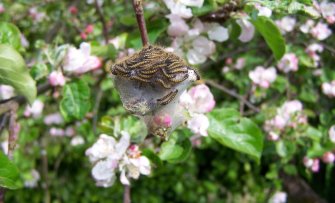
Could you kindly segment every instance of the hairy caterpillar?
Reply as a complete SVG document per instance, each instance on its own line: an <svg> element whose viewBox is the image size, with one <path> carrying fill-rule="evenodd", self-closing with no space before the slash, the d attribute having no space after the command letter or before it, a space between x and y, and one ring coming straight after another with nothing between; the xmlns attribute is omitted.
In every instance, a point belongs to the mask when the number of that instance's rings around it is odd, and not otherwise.
<svg viewBox="0 0 335 203"><path fill-rule="evenodd" d="M163 88L167 90L172 89L167 94L156 100L158 104L164 105L168 104L174 99L178 92L179 91L173 87L177 87L176 86L189 78L189 70L192 70L196 75L196 79L199 80L200 79L199 75L196 70L191 67L187 65L185 61L173 53L165 51L162 47L150 45L145 47L140 51L114 64L108 66L108 68L113 75L129 80L149 85L153 87L158 86Z"/></svg>

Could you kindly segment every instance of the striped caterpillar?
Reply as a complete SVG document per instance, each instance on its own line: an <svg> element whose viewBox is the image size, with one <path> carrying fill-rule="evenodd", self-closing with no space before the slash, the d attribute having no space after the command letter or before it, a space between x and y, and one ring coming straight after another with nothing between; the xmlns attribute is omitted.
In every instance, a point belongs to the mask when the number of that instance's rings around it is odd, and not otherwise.
<svg viewBox="0 0 335 203"><path fill-rule="evenodd" d="M196 76L196 80L200 80L199 74L192 68L187 65L185 61L173 53L165 51L162 47L150 45L148 45L138 52L118 62L107 67L111 73L115 76L123 78L128 80L135 81L140 83L149 85L153 87L158 86L167 90L171 90L165 95L160 98L156 99L157 103L162 105L166 105L170 103L176 96L178 92L178 88L174 88L179 84L183 82L189 78L189 73L190 71L194 72Z"/></svg>

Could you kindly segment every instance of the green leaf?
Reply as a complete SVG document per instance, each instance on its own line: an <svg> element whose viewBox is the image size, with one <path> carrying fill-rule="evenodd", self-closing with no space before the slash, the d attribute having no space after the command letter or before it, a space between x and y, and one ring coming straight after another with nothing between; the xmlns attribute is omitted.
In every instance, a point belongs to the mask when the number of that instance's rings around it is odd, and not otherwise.
<svg viewBox="0 0 335 203"><path fill-rule="evenodd" d="M30 73L31 75L36 81L46 77L49 73L47 65L46 65L43 63L39 63L35 65L31 68Z"/></svg>
<svg viewBox="0 0 335 203"><path fill-rule="evenodd" d="M14 25L10 23L2 22L0 22L0 44L6 44L11 46L18 50L21 48L21 41L20 32L18 28Z"/></svg>
<svg viewBox="0 0 335 203"><path fill-rule="evenodd" d="M11 162L5 154L0 150L0 187L2 187L10 189L17 189L23 186L21 181L19 172L16 166L12 163Z"/></svg>
<svg viewBox="0 0 335 203"><path fill-rule="evenodd" d="M160 158L158 157L156 153L155 153L150 149L143 149L142 152L143 155L145 156L153 163L158 167L162 166L162 162Z"/></svg>
<svg viewBox="0 0 335 203"><path fill-rule="evenodd" d="M189 155L191 151L192 146L190 140L187 138L181 136L176 133L173 133L170 137L168 141L164 142L161 146L161 149L159 153L159 158L162 160L167 161L171 163L177 163L186 160Z"/></svg>
<svg viewBox="0 0 335 203"><path fill-rule="evenodd" d="M240 152L248 154L257 159L260 159L263 147L263 135L260 129L254 122L247 118L242 118L236 110L227 108L222 108L215 110L209 114L210 125L208 131L209 136L216 140L220 143L225 146L233 149Z"/></svg>
<svg viewBox="0 0 335 203"><path fill-rule="evenodd" d="M10 85L14 87L16 91L23 95L28 99L29 103L31 103L35 100L37 91L35 82L30 75L26 68L24 59L22 57L15 49L8 45L4 45L0 44L0 84L5 84Z"/></svg>
<svg viewBox="0 0 335 203"><path fill-rule="evenodd" d="M63 98L60 103L60 109L61 113L65 119L66 120L68 121L76 119L83 119L85 115L90 109L91 105L90 100L90 90L88 84L82 80L78 80L64 86L63 93Z"/></svg>
<svg viewBox="0 0 335 203"><path fill-rule="evenodd" d="M272 51L276 60L280 60L285 53L286 51L285 41L283 37L278 28L271 19L263 16L258 16L256 19L251 21L260 34L261 34Z"/></svg>

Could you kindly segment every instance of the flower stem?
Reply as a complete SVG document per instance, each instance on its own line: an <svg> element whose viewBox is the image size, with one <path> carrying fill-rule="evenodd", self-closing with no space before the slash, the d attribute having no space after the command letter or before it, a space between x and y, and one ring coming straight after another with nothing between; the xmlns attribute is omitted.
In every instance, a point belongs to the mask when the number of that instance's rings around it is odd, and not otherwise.
<svg viewBox="0 0 335 203"><path fill-rule="evenodd" d="M143 46L147 46L149 43L149 42L146 25L144 17L143 5L142 0L133 0L133 7L136 15L137 21L139 28L141 36Z"/></svg>
<svg viewBox="0 0 335 203"><path fill-rule="evenodd" d="M131 203L130 186L128 185L124 185L124 190L123 199L123 203Z"/></svg>

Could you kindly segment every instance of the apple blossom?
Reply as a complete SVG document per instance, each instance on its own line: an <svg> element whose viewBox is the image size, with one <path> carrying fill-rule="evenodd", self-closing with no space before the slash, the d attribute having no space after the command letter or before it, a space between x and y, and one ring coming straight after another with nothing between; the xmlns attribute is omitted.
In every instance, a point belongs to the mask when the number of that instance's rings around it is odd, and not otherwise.
<svg viewBox="0 0 335 203"><path fill-rule="evenodd" d="M277 192L270 198L269 203L286 203L287 201L287 193L280 191L281 192Z"/></svg>
<svg viewBox="0 0 335 203"><path fill-rule="evenodd" d="M207 86L203 84L201 84L191 88L187 93L183 93L190 95L188 99L184 99L188 97L188 96L184 95L185 96L182 96L181 104L187 109L191 112L198 113L207 113L211 111L214 107L215 106L215 102L214 97Z"/></svg>
<svg viewBox="0 0 335 203"><path fill-rule="evenodd" d="M263 88L269 88L271 83L273 83L276 79L277 75L276 70L274 67L271 67L267 69L261 66L257 66L256 69L250 72L249 73L249 77L253 82L255 84Z"/></svg>
<svg viewBox="0 0 335 203"><path fill-rule="evenodd" d="M208 29L205 29L205 25L206 25L208 24L204 24L201 20L197 19L196 18L192 26L192 29L189 30L187 34L189 37L193 37L194 35L194 37L198 36L202 33L206 31ZM211 23L210 25L212 25Z"/></svg>
<svg viewBox="0 0 335 203"><path fill-rule="evenodd" d="M74 47L70 47L67 52L65 58L64 56L63 67L64 71L69 72L71 72L79 74L87 72L91 70L93 70L101 66L101 62L99 58L95 56L91 56L90 54L91 52L91 48L90 44L84 42L80 44L80 48L78 50Z"/></svg>
<svg viewBox="0 0 335 203"><path fill-rule="evenodd" d="M115 152L116 140L112 137L105 134L101 134L98 139L93 146L86 150L85 154L89 157L90 161L93 163L101 159L106 158L107 158L109 154L111 154ZM121 152L119 153L123 153L125 152ZM126 138L129 139L131 138Z"/></svg>
<svg viewBox="0 0 335 203"><path fill-rule="evenodd" d="M333 32L329 29L328 25L321 22L318 22L316 26L312 28L310 32L313 37L321 41L324 40L329 37L332 33Z"/></svg>
<svg viewBox="0 0 335 203"><path fill-rule="evenodd" d="M187 6L196 7L200 8L201 7L203 6L204 0L180 0L181 3Z"/></svg>
<svg viewBox="0 0 335 203"><path fill-rule="evenodd" d="M320 60L320 56L317 54L323 52L323 46L317 43L314 43L310 45L305 49L307 50L305 50L308 55L312 58L315 66L317 66Z"/></svg>
<svg viewBox="0 0 335 203"><path fill-rule="evenodd" d="M29 105L27 105L25 109L24 114L25 117L29 117L32 116L34 118L40 117L42 113L44 107L44 103L40 100L38 100L38 99L34 101L31 106Z"/></svg>
<svg viewBox="0 0 335 203"><path fill-rule="evenodd" d="M258 16L260 16L271 17L272 13L272 10L266 7L262 6L261 5L257 3L256 5L255 3L255 7L258 11Z"/></svg>
<svg viewBox="0 0 335 203"><path fill-rule="evenodd" d="M170 20L170 24L167 31L170 36L175 37L179 37L184 35L188 32L189 28L189 27L184 20L180 16L173 14L172 14L165 16Z"/></svg>
<svg viewBox="0 0 335 203"><path fill-rule="evenodd" d="M70 142L71 146L76 146L81 145L85 143L85 141L83 137L79 135L78 135L74 137L73 137Z"/></svg>
<svg viewBox="0 0 335 203"><path fill-rule="evenodd" d="M43 12L39 12L37 7L31 7L29 10L29 14L34 21L37 22L41 22L46 16L47 15Z"/></svg>
<svg viewBox="0 0 335 203"><path fill-rule="evenodd" d="M281 19L282 20L277 20L276 23L279 28L283 34L293 31L294 28L296 23L296 19L292 17L286 16Z"/></svg>
<svg viewBox="0 0 335 203"><path fill-rule="evenodd" d="M245 18L241 18L236 21L237 23L241 28L241 33L238 39L243 42L249 42L254 36L255 28L252 23Z"/></svg>
<svg viewBox="0 0 335 203"><path fill-rule="evenodd" d="M219 42L223 42L227 40L228 40L229 36L228 31L228 29L222 26L217 23L212 23L212 25L210 29L208 31L208 36L210 40L213 40Z"/></svg>
<svg viewBox="0 0 335 203"><path fill-rule="evenodd" d="M209 40L206 37L200 36L196 38L195 38L192 43L193 49L200 53L201 54L207 57L211 56L215 51L216 47L215 48L215 43Z"/></svg>
<svg viewBox="0 0 335 203"><path fill-rule="evenodd" d="M200 53L195 49L192 49L188 51L186 56L189 63L193 65L200 64L204 63L206 61L207 57L204 55Z"/></svg>
<svg viewBox="0 0 335 203"><path fill-rule="evenodd" d="M246 64L245 58L238 58L236 61L234 68L238 70L244 69L243 68Z"/></svg>
<svg viewBox="0 0 335 203"><path fill-rule="evenodd" d="M331 152L327 152L323 154L322 159L324 163L333 163L335 159L335 155Z"/></svg>
<svg viewBox="0 0 335 203"><path fill-rule="evenodd" d="M137 179L139 178L140 174L147 175L148 175L151 173L151 169L150 162L145 156L141 156L137 158L133 158L126 156L125 156L119 166L121 173L120 180L122 184L126 185L130 185L130 180L129 182L128 177L130 178Z"/></svg>
<svg viewBox="0 0 335 203"><path fill-rule="evenodd" d="M279 61L277 66L279 70L284 71L282 72L287 73L293 71L297 71L298 69L298 60L297 56L293 53L286 53L280 61Z"/></svg>
<svg viewBox="0 0 335 203"><path fill-rule="evenodd" d="M328 132L329 138L331 142L335 143L335 125L334 125L330 127Z"/></svg>
<svg viewBox="0 0 335 203"><path fill-rule="evenodd" d="M188 18L192 17L192 11L191 9L186 7L187 6L179 1L169 0L164 0L164 2L168 8L171 12L171 14L174 14L181 17L182 18Z"/></svg>
<svg viewBox="0 0 335 203"><path fill-rule="evenodd" d="M55 124L58 125L63 123L64 121L64 120L61 114L57 112L57 113L50 114L44 117L44 123L47 125L51 125Z"/></svg>
<svg viewBox="0 0 335 203"><path fill-rule="evenodd" d="M61 137L65 135L64 130L60 128L57 128L54 127L50 128L49 132L51 136L56 137Z"/></svg>
<svg viewBox="0 0 335 203"><path fill-rule="evenodd" d="M8 85L0 85L0 100L5 100L9 99L14 96L15 96L15 91L13 87Z"/></svg>
<svg viewBox="0 0 335 203"><path fill-rule="evenodd" d="M328 22L329 23L331 24L335 22L334 19L335 21L335 3L331 2L330 3L326 0L322 1L319 5L319 9L322 15Z"/></svg>
<svg viewBox="0 0 335 203"><path fill-rule="evenodd" d="M191 119L187 121L187 126L194 134L203 135L201 136L206 136L208 135L207 130L209 127L209 122L208 118L204 115L202 114L198 114L196 113L192 115Z"/></svg>
<svg viewBox="0 0 335 203"><path fill-rule="evenodd" d="M304 24L299 27L300 31L306 34L310 32L310 31L313 27L315 24L315 22L313 20L309 19L304 23Z"/></svg>
<svg viewBox="0 0 335 203"><path fill-rule="evenodd" d="M302 113L303 107L301 102L297 100L292 100L294 101L286 101L281 107L277 109L277 113L272 119L268 120L266 120L264 126L264 130L268 132L268 133L272 132L276 132L284 130L287 127L295 128L299 125L306 124L307 122L307 116Z"/></svg>
<svg viewBox="0 0 335 203"><path fill-rule="evenodd" d="M72 126L68 126L65 130L64 133L64 135L70 137L74 136L76 132L75 131L73 127Z"/></svg>
<svg viewBox="0 0 335 203"><path fill-rule="evenodd" d="M48 77L48 80L51 86L64 86L66 81L64 75L63 76L62 72L58 71L53 71L53 73L52 71Z"/></svg>
<svg viewBox="0 0 335 203"><path fill-rule="evenodd" d="M140 174L149 175L151 171L150 161L145 157L140 155L141 153L136 145L130 145L130 135L126 132L122 131L121 133L122 137L117 142L114 138L104 134L100 135L98 141L90 148L86 151L86 155L89 156L90 161L95 164L92 170L92 175L96 182L97 186L107 187L112 186L116 178L115 174L117 170L121 172L120 179L121 183L127 185L131 184L128 178L138 179Z"/></svg>
<svg viewBox="0 0 335 203"><path fill-rule="evenodd" d="M329 97L335 97L335 80L334 80L330 82L326 82L322 84L322 92Z"/></svg>

